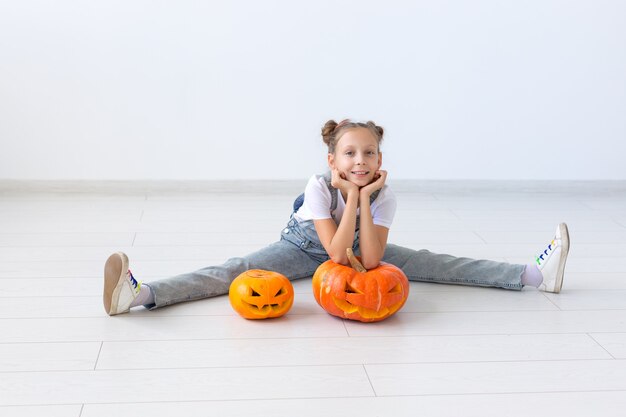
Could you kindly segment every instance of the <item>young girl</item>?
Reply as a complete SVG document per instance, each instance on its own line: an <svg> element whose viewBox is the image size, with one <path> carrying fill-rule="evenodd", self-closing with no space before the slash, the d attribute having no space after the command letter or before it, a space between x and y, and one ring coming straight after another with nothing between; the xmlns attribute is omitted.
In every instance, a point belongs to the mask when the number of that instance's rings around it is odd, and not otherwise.
<svg viewBox="0 0 626 417"><path fill-rule="evenodd" d="M127 256L120 252L111 255L105 263L103 300L106 311L110 316L127 312L130 308L141 305L153 309L176 303L226 294L233 279L248 269L264 269L278 272L293 280L312 276L320 264L330 259L337 263L348 264L346 249L351 247L367 269L375 268L382 261L400 267L411 281L419 281L480 286L519 290L525 285L537 287L544 291L557 293L561 290L569 243L568 229L564 223L559 225L551 242L536 258L536 263L524 265L456 257L432 253L426 250L415 250L386 243L396 209L396 198L386 183L387 172L380 169L382 164L381 142L383 138L383 128L370 121L364 123L347 120L337 123L330 119L322 129L323 140L328 147L328 165L331 172L321 176L311 176L305 189L303 201L296 201L293 213L279 241L247 256L232 258L221 265L211 266L192 272L145 284L138 283L131 273Z"/></svg>

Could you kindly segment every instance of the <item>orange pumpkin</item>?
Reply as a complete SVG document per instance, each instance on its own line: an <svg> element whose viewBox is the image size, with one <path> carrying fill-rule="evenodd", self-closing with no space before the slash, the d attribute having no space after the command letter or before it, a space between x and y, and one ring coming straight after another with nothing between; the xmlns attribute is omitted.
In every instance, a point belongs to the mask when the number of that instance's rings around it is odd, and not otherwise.
<svg viewBox="0 0 626 417"><path fill-rule="evenodd" d="M338 317L365 322L381 321L398 311L407 300L409 291L409 282L402 270L393 265L381 262L380 266L367 271L353 254L352 250L347 248L348 256L352 267L338 264L330 260L319 266L313 277L312 283L314 296L319 305L330 314Z"/></svg>
<svg viewBox="0 0 626 417"><path fill-rule="evenodd" d="M244 272L232 281L229 290L229 298L232 308L243 317L247 319L261 319L279 317L287 313L293 304L294 292L291 282L283 275L276 272L257 269L253 269Z"/></svg>

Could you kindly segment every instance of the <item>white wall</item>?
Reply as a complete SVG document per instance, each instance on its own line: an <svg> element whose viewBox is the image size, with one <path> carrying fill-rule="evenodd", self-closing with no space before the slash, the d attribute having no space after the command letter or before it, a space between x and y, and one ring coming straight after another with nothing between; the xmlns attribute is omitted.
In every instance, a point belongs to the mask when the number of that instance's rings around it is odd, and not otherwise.
<svg viewBox="0 0 626 417"><path fill-rule="evenodd" d="M0 179L302 179L325 168L325 150L318 131L327 118L371 118L388 129L383 158L391 178L416 179L626 179L626 1L589 0L365 1L188 1L108 0L96 1L0 0Z"/></svg>

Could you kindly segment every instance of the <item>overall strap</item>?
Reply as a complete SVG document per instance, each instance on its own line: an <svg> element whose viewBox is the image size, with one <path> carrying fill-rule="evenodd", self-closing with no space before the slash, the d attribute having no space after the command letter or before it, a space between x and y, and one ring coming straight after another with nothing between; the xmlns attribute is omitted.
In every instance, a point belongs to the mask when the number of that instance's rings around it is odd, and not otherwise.
<svg viewBox="0 0 626 417"><path fill-rule="evenodd" d="M331 184L332 180L331 173L332 172L328 171L322 175L326 183L328 189L331 195L331 202L330 211L332 212L336 209L337 205L337 189L332 186Z"/></svg>

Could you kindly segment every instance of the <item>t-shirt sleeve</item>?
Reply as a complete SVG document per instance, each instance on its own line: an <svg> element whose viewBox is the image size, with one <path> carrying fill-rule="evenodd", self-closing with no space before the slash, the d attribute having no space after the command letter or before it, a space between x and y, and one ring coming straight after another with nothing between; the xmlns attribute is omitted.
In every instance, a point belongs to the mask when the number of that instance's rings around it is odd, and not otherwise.
<svg viewBox="0 0 626 417"><path fill-rule="evenodd" d="M395 196L389 187L385 185L372 206L372 213L373 223L376 225L383 226L387 228L390 228L394 218L397 206L397 202Z"/></svg>
<svg viewBox="0 0 626 417"><path fill-rule="evenodd" d="M323 179L319 179L314 175L309 181L305 189L304 205L311 219L319 220L322 219L328 219L332 218L330 209L332 198L330 192Z"/></svg>

